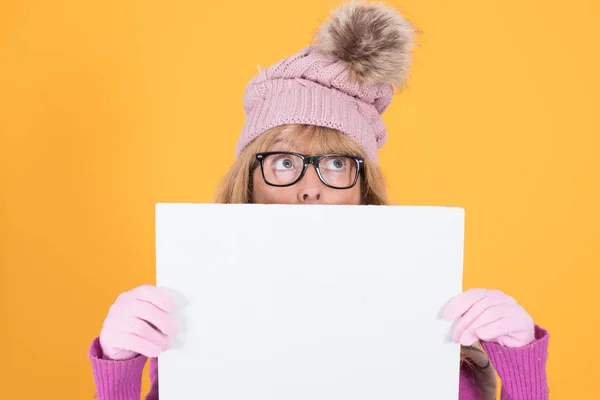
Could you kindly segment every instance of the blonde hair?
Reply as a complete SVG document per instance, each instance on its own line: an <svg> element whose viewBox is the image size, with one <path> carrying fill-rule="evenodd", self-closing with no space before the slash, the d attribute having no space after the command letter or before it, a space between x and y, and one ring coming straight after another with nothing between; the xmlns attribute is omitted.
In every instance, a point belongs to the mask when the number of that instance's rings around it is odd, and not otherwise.
<svg viewBox="0 0 600 400"><path fill-rule="evenodd" d="M282 141L285 150L291 150L299 142L308 143L309 151L314 154L341 153L357 156L364 158L364 169L361 175L361 205L388 205L387 190L384 178L379 166L369 159L367 157L361 146L337 130L313 125L282 125L266 131L248 145L230 168L217 187L214 198L214 203L252 203L252 174L258 163L255 159L255 153L269 151L276 142Z"/></svg>

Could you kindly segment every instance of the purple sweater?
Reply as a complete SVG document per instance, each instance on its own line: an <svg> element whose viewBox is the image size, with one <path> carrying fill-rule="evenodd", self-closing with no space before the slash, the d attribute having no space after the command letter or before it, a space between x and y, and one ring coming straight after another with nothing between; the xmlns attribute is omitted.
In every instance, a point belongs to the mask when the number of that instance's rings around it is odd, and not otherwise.
<svg viewBox="0 0 600 400"><path fill-rule="evenodd" d="M543 329L536 325L535 331L536 337L534 342L524 348L507 348L495 343L482 342L482 346L488 355L502 382L502 393L501 400L547 400L549 391L546 375L546 365L549 334ZM92 342L89 352L95 382L97 390L97 397L101 400L140 400L143 369L147 360L145 356L138 356L129 360L115 361L104 359L98 337ZM459 389L459 400L481 400L481 393L475 383L473 372L467 367L462 367L460 372ZM151 358L150 367L151 388L144 400L158 400L158 383L157 360Z"/></svg>

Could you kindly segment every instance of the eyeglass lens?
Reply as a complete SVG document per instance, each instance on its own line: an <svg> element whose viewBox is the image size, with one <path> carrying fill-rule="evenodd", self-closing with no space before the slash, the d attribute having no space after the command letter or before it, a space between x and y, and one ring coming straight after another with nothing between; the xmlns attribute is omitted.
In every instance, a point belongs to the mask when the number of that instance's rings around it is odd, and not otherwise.
<svg viewBox="0 0 600 400"><path fill-rule="evenodd" d="M291 183L298 179L302 172L303 166L303 159L298 156L290 154L272 154L265 157L263 161L263 165L264 177L268 183L276 185L286 185ZM356 177L357 165L356 161L352 157L338 156L333 156L320 159L318 166L322 177L326 184L336 187L344 188L352 185Z"/></svg>

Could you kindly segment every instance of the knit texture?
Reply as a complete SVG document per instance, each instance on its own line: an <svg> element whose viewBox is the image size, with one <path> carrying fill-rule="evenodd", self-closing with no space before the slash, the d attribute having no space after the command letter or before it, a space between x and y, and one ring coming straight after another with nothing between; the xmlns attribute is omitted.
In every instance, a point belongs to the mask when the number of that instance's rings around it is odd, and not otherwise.
<svg viewBox="0 0 600 400"><path fill-rule="evenodd" d="M119 361L107 360L103 358L102 349L99 342L99 338L96 338L90 347L89 354L92 364L92 368L97 391L96 397L103 400L129 400L134 399L139 400L140 396L142 379L142 374L147 358L142 355L126 361Z"/></svg>
<svg viewBox="0 0 600 400"><path fill-rule="evenodd" d="M489 356L493 365L502 381L502 391L501 400L547 400L549 396L546 373L546 363L548 355L548 332L536 325L536 338L534 342L522 348L509 348L493 343L482 342L482 346ZM117 361L104 360L98 337L90 345L89 355L92 365L93 374L97 390L97 397L101 400L139 400L141 393L141 384L143 369L147 358L139 356L129 360ZM474 377L468 368L461 368L459 384L459 400L481 400L481 394L475 383ZM144 400L158 400L158 384L157 359L151 359L150 370L151 388Z"/></svg>
<svg viewBox="0 0 600 400"><path fill-rule="evenodd" d="M547 384L546 369L546 364L548 356L548 333L537 325L535 331L536 341L524 347L511 349L508 352L505 347L495 343L483 343L483 347L494 366L501 365L506 367L496 370L502 382L503 392L507 392L505 396L503 394L502 400L522 400L547 399L549 395L549 388Z"/></svg>
<svg viewBox="0 0 600 400"><path fill-rule="evenodd" d="M387 131L381 115L389 105L393 97L394 90L391 85L384 84L372 85L362 84L352 80L346 64L333 56L318 52L312 45L292 56L281 60L271 67L264 69L248 83L244 96L244 107L246 118L236 149L236 157L240 155L247 145L268 129L285 124L304 124L328 127L340 131L362 146L368 157L374 162L378 161L377 151L387 141Z"/></svg>

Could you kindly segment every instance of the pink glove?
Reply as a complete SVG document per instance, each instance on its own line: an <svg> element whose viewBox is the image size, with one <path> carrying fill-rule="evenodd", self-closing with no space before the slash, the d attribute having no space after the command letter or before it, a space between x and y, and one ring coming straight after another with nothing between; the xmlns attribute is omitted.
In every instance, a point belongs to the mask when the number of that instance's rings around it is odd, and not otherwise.
<svg viewBox="0 0 600 400"><path fill-rule="evenodd" d="M120 294L115 303L111 307L103 325L99 338L100 343L105 357L114 360L123 360L132 358L140 354L150 357L157 357L161 352L169 349L171 345L170 336L176 334L178 330L175 320L169 313L175 309L175 302L168 294L154 286L144 285L127 292Z"/></svg>
<svg viewBox="0 0 600 400"><path fill-rule="evenodd" d="M451 301L444 311L444 319L449 320L458 320L453 333L453 341L466 345L471 345L478 340L490 342L495 342L507 347L523 347L534 341L535 337L534 323L530 315L511 297L497 290L471 289L460 294Z"/></svg>

